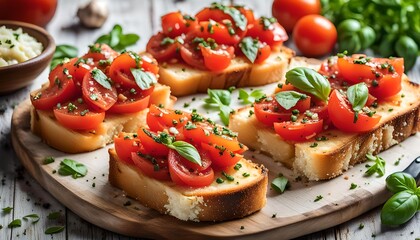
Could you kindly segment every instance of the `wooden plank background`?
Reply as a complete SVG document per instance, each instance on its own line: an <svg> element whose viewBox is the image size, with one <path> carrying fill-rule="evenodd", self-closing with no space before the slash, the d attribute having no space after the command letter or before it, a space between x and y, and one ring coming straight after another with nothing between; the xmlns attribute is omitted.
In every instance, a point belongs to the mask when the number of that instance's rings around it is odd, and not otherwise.
<svg viewBox="0 0 420 240"><path fill-rule="evenodd" d="M10 121L14 106L21 102L28 97L29 91L38 88L47 78L47 69L31 86L8 95L0 97L0 175L1 179L0 192L0 208L11 207L15 209L9 214L0 213L0 222L2 228L0 232L0 239L125 239L131 239L97 227L83 220L62 205L53 198L32 179L21 166L10 145ZM178 10L192 14L215 0L189 0L183 1L175 0L122 0L116 1L108 0L110 15L106 23L101 29L91 30L79 27L75 15L78 5L87 1L78 1L60 0L56 14L54 18L47 28L55 39L57 44L70 44L79 47L81 53L86 51L88 45L102 34L109 31L115 23L121 24L126 32L133 32L141 35L141 40L130 49L139 51L144 48L150 35L160 29L160 16L168 12ZM329 229L301 237L302 239L413 239L420 238L420 214L416 215L409 223L397 228L389 228L381 225L379 216L380 207L348 222ZM257 15L271 16L271 1L253 0L231 1L236 4L245 4L254 9ZM22 220L22 227L10 229L6 226L13 220L34 213L38 214L41 220L33 225L31 220L27 221ZM50 236L43 234L47 227L65 225L65 230L61 233ZM420 82L420 61L417 61L417 66L409 73L410 79ZM46 217L53 212L60 212L60 217L55 220L51 220ZM95 179L85 179L93 183ZM360 228L361 224L365 227Z"/></svg>

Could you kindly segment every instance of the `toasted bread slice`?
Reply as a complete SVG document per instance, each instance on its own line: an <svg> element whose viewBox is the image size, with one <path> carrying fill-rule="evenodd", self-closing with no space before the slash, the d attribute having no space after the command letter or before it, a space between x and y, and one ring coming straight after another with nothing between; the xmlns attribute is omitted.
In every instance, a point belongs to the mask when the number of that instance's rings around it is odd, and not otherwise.
<svg viewBox="0 0 420 240"><path fill-rule="evenodd" d="M226 173L234 177L234 181L226 181L220 184L213 182L210 186L199 188L192 188L179 186L170 181L161 181L148 177L131 165L127 165L118 159L115 149L109 149L110 158L109 167L109 179L110 183L126 192L128 196L134 198L144 205L158 211L163 214L168 214L182 220L201 221L221 221L239 218L249 215L261 209L266 204L266 197L268 177L268 170L264 167L243 159L238 162L243 166L238 170L227 170ZM220 172L216 172L215 177L222 177ZM245 172L250 174L247 178L242 175Z"/></svg>
<svg viewBox="0 0 420 240"><path fill-rule="evenodd" d="M371 131L363 134L347 133L334 129L324 131L320 134L327 137L328 141L318 141L314 140L302 143L296 143L285 141L275 133L274 129L266 126L258 121L254 115L249 116L249 107L241 109L231 116L229 128L238 133L238 140L251 148L265 153L269 155L276 161L280 161L285 165L295 170L299 174L305 176L310 180L318 180L334 178L342 173L354 164L365 161L365 153L371 153L376 154L387 149L414 134L419 130L420 125L419 121L420 117L420 85L410 82L405 74L402 80L402 90L399 96L404 95L404 97L397 97L393 103L381 103L376 110L382 117L379 126ZM290 65L304 65L313 67L317 66L312 59L311 64L293 63ZM309 146L317 141L317 147L311 147Z"/></svg>
<svg viewBox="0 0 420 240"><path fill-rule="evenodd" d="M136 113L124 114L107 114L103 123L96 129L92 131L75 131L64 127L56 120L52 111L48 111L36 110L32 105L31 112L31 131L42 138L48 145L58 150L69 153L77 153L90 151L101 148L108 144L113 142L113 137L121 131L132 132L136 131L140 126L145 126L146 122L146 116L148 109L146 109ZM172 106L175 99L170 96L170 91L169 87L158 84L150 97L150 104L162 104L168 107ZM62 141L64 137L66 141Z"/></svg>
<svg viewBox="0 0 420 240"><path fill-rule="evenodd" d="M272 52L269 58L265 60L262 64L252 64L244 57L237 57L233 59L230 66L221 72L213 72L197 69L182 63L165 63L160 66L159 73L160 76L159 81L160 83L171 87L171 91L174 96L183 96L196 93L206 93L208 88L215 89L226 89L232 86L240 87L255 86L263 85L279 81L284 74L291 59L295 54L293 50L285 47L282 47Z"/></svg>

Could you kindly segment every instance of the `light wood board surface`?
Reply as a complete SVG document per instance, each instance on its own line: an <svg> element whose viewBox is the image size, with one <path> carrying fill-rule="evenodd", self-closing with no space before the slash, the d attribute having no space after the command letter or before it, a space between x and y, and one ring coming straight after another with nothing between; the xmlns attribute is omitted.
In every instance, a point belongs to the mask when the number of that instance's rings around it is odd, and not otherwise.
<svg viewBox="0 0 420 240"><path fill-rule="evenodd" d="M13 207L13 211L9 214L1 214L0 223L3 227L0 231L0 239L115 239L124 240L133 239L96 226L84 220L62 204L38 184L22 166L16 155L11 148L10 137L11 122L12 114L17 105L27 99L30 91L38 88L46 81L48 74L48 68L32 85L8 95L0 96L0 174L2 181L0 188L0 208ZM70 1L66 0L59 0L56 16L46 28L55 39L57 44L69 44L77 46L81 53L86 50L88 45L100 35L107 32L117 23L121 24L127 32L133 32L141 35L141 41L129 49L136 50L144 49L149 37L160 28L160 16L170 11L180 10L187 13L193 13L212 2L214 0L183 0L120 0L116 1L104 0L109 3L110 17L102 28L94 30L78 27L75 15L78 5L87 1L83 0ZM341 223L332 215L330 221L336 226L299 238L303 239L368 239L384 239L411 239L420 238L420 214L418 214L408 223L396 228L391 228L381 225L379 214L380 206L354 219ZM271 1L251 0L235 0L234 4L245 4L253 8L257 15L271 16ZM20 228L7 228L7 223L31 213L40 215L40 221L35 224L23 221ZM407 74L413 81L420 82L420 59L418 59L416 66ZM58 225L66 226L63 232L51 236L43 234L46 228ZM105 180L100 176L84 178L88 185ZM61 216L56 220L51 220L46 217L53 212L60 212ZM356 182L352 176L342 187L347 189L351 182ZM396 158L385 159L392 165ZM417 150L420 155L420 148L416 147L410 151ZM413 160L405 157L402 161L409 161ZM384 181L384 177L375 180ZM246 231L249 226L244 226ZM388 174L392 170L387 170ZM340 214L337 219L341 218Z"/></svg>
<svg viewBox="0 0 420 240"><path fill-rule="evenodd" d="M217 223L196 223L180 221L172 217L161 215L155 211L144 207L138 204L133 200L126 197L122 191L110 185L107 180L108 172L108 147L87 153L70 155L55 150L46 145L42 140L30 132L29 122L30 118L29 112L30 106L29 101L25 101L17 107L12 118L12 142L16 152L22 163L29 172L43 187L68 208L86 220L103 228L126 235L140 237L192 239L199 237L232 237L251 238L256 236L267 238L286 239L300 236L327 228L351 219L372 208L384 202L389 193L385 189L384 178L380 178L364 176L365 166L361 164L349 170L342 176L329 181L314 182L292 181L291 188L283 194L279 194L269 188L267 196L267 205L259 212L243 219ZM388 162L386 169L387 173L403 170L418 154L414 149L420 145L420 135L415 135L400 144L381 154L384 159L392 159L403 158L398 166ZM65 158L69 158L85 164L88 168L88 174L84 178L76 179L61 176L53 171L58 170L60 161ZM270 181L280 172L290 179L295 179L292 173L284 167L261 155L253 153L247 156L264 164L270 171ZM53 164L42 165L43 158L51 156L57 159ZM351 182L359 186L354 190L350 189ZM85 179L95 179L94 186ZM320 201L314 201L318 195L323 197Z"/></svg>

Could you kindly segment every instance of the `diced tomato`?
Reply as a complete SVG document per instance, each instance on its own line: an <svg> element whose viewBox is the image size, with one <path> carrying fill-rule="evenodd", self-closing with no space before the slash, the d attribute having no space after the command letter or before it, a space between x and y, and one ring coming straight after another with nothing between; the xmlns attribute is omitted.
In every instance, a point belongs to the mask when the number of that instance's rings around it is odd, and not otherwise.
<svg viewBox="0 0 420 240"><path fill-rule="evenodd" d="M202 149L208 152L211 158L212 164L212 166L218 169L227 169L225 168L235 165L241 158L242 160L242 156L238 154L236 154L223 146L215 144L201 143Z"/></svg>
<svg viewBox="0 0 420 240"><path fill-rule="evenodd" d="M35 108L41 110L51 110L59 103L63 103L77 96L78 92L77 88L74 83L73 79L69 78L65 78L61 80L57 78L55 82L47 88L43 90L39 90L32 93L30 97L32 103Z"/></svg>
<svg viewBox="0 0 420 240"><path fill-rule="evenodd" d="M311 98L309 96L306 98L298 101L296 105L292 108L288 110L285 109L272 97L268 99L264 99L259 102L254 103L254 110L256 118L262 123L268 126L273 126L273 122L279 122L288 121L291 119L292 111L295 109L299 110L300 113L302 113L309 109L310 107Z"/></svg>
<svg viewBox="0 0 420 240"><path fill-rule="evenodd" d="M169 170L172 181L179 185L183 185L186 186L199 188L200 187L204 187L210 185L214 180L214 170L210 167L202 171L196 171L190 172L190 169L184 165L185 161L189 161L185 159L174 150L170 150L168 156L168 160Z"/></svg>
<svg viewBox="0 0 420 240"><path fill-rule="evenodd" d="M98 62L101 60L111 60L111 61L116 58L119 54L109 46L107 44L99 43L95 43L94 45L90 46L88 53L83 56L82 58L87 59L91 58L94 62Z"/></svg>
<svg viewBox="0 0 420 240"><path fill-rule="evenodd" d="M150 105L146 120L149 127L152 131L162 131L165 129L169 129L170 127L174 127L178 129L182 128L191 119L191 115L187 113L182 111L172 110L161 108L155 105Z"/></svg>
<svg viewBox="0 0 420 240"><path fill-rule="evenodd" d="M203 21L199 22L199 26L196 31L195 35L198 37L205 39L205 40L209 38L213 39L219 44L234 45L238 44L241 39L240 36L236 35L231 35L229 32L229 28L222 23L220 22L216 22L211 20L209 21Z"/></svg>
<svg viewBox="0 0 420 240"><path fill-rule="evenodd" d="M65 127L74 130L92 130L97 128L103 121L105 117L105 112L96 112L89 109L87 104L83 102L81 98L75 101L65 103L61 103L60 106L56 106L54 109L54 115L58 122Z"/></svg>
<svg viewBox="0 0 420 240"><path fill-rule="evenodd" d="M149 155L144 154L140 152L132 152L131 154L131 158L137 168L145 175L152 178L163 181L167 181L171 180L168 167L168 161L164 158L156 158Z"/></svg>
<svg viewBox="0 0 420 240"><path fill-rule="evenodd" d="M49 79L50 85L52 85L58 80L56 79L63 81L63 80L68 78L72 78L76 86L81 87L84 76L88 73L89 73L92 68L91 66L84 63L77 58L73 58L66 62L57 65L49 74Z"/></svg>
<svg viewBox="0 0 420 240"><path fill-rule="evenodd" d="M331 93L328 107L329 117L336 128L346 132L365 132L369 131L373 129L377 126L380 121L381 117L380 115L376 114L370 117L362 111L358 114L358 120L354 123L354 112L351 108L351 106L347 98L337 90L335 90Z"/></svg>
<svg viewBox="0 0 420 240"><path fill-rule="evenodd" d="M142 128L140 128L137 133L141 143L144 147L146 155L147 154L149 154L153 156L160 157L164 157L168 155L169 149L168 147L161 143L158 143L155 139L158 135L158 133Z"/></svg>
<svg viewBox="0 0 420 240"><path fill-rule="evenodd" d="M168 36L172 38L174 38L181 35L181 34L185 34L189 31L194 30L198 24L196 19L188 15L184 15L179 12L171 12L161 17L163 33Z"/></svg>
<svg viewBox="0 0 420 240"><path fill-rule="evenodd" d="M138 112L144 109L146 109L149 104L150 97L150 93L155 88L153 87L146 91L143 91L139 89L132 88L129 90L117 89L118 95L117 102L107 111L110 113L133 113Z"/></svg>
<svg viewBox="0 0 420 240"><path fill-rule="evenodd" d="M303 122L299 120L295 122L287 121L274 123L274 128L277 134L281 136L284 140L295 141L306 141L312 138L317 134L321 132L323 128L323 119L319 120L308 120L307 122Z"/></svg>
<svg viewBox="0 0 420 240"><path fill-rule="evenodd" d="M254 62L256 64L260 64L264 62L270 55L271 53L271 49L269 45L261 44L261 46L258 51L257 56L257 57Z"/></svg>
<svg viewBox="0 0 420 240"><path fill-rule="evenodd" d="M264 23L267 23L267 18L264 22L264 17L259 19L255 20L248 30L246 35L251 37L254 38L258 38L259 40L260 41L265 43L271 46L275 46L280 45L285 41L288 40L288 36L286 32L282 26L277 22L273 22L266 27Z"/></svg>
<svg viewBox="0 0 420 240"><path fill-rule="evenodd" d="M132 135L121 133L120 132L118 136L114 138L114 146L117 154L120 160L127 164L134 164L131 153L135 153L139 151L142 147L140 143L140 140Z"/></svg>
<svg viewBox="0 0 420 240"><path fill-rule="evenodd" d="M230 65L231 61L231 60L234 56L234 48L230 46L220 45L215 49L214 50L209 47L205 47L201 45L199 45L203 56L204 58L204 63L207 68L212 71L221 71L228 67Z"/></svg>
<svg viewBox="0 0 420 240"><path fill-rule="evenodd" d="M159 32L151 37L146 47L146 51L149 53L160 62L163 62L179 56L178 51L179 50L181 45L177 40L171 39L173 43L169 40L170 41L163 41L166 37L164 34Z"/></svg>
<svg viewBox="0 0 420 240"><path fill-rule="evenodd" d="M89 74L86 74L83 80L82 87L82 94L84 100L90 108L95 109L98 111L105 111L109 109L116 103L117 99L117 91L115 87L110 85L110 89L106 88L96 81L93 76L93 72ZM99 69L94 71L100 71Z"/></svg>
<svg viewBox="0 0 420 240"><path fill-rule="evenodd" d="M205 64L204 63L204 59L203 55L201 51L197 46L197 44L189 43L185 43L180 49L180 54L183 60L189 65L194 67L198 69L206 70Z"/></svg>

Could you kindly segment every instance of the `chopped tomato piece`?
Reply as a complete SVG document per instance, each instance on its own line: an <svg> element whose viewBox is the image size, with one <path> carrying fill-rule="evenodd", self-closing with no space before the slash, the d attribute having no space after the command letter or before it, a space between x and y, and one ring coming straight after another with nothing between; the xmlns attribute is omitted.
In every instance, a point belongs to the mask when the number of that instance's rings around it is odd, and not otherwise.
<svg viewBox="0 0 420 240"><path fill-rule="evenodd" d="M114 146L117 154L120 160L128 164L134 164L131 153L140 151L142 147L140 143L140 140L132 135L125 134L123 133L119 133L118 137L114 137Z"/></svg>
<svg viewBox="0 0 420 240"><path fill-rule="evenodd" d="M182 185L192 187L204 187L210 185L214 180L214 170L210 167L202 171L196 171L190 172L189 168L184 165L185 161L189 161L185 159L174 150L170 150L168 156L168 160L169 170L172 181L179 185Z"/></svg>
<svg viewBox="0 0 420 240"><path fill-rule="evenodd" d="M54 115L58 122L65 127L74 130L92 130L97 128L103 121L105 117L105 112L96 112L89 109L87 104L83 102L80 97L78 100L62 104L54 108Z"/></svg>
<svg viewBox="0 0 420 240"><path fill-rule="evenodd" d="M168 61L169 60L178 56L179 56L178 51L181 45L178 41L173 39L169 39L162 33L157 33L151 37L146 47L146 51L149 53L160 62Z"/></svg>
<svg viewBox="0 0 420 240"><path fill-rule="evenodd" d="M170 127L174 127L178 129L182 128L191 118L191 115L185 112L177 110L172 110L161 108L155 105L150 105L146 120L149 127L152 131L162 131L165 129L169 129Z"/></svg>
<svg viewBox="0 0 420 240"><path fill-rule="evenodd" d="M140 128L137 133L142 145L144 146L145 152L147 154L158 157L166 157L169 151L169 148L163 144L155 140L158 135L158 133L148 130L144 128Z"/></svg>
<svg viewBox="0 0 420 240"><path fill-rule="evenodd" d="M229 66L231 62L231 60L234 56L234 48L230 46L230 47L223 45L219 45L216 49L212 49L209 47L205 47L201 45L199 45L203 56L204 58L204 63L207 68L212 71L221 71L223 70Z"/></svg>
<svg viewBox="0 0 420 240"><path fill-rule="evenodd" d="M211 20L209 21L203 21L199 22L199 26L196 31L195 35L206 40L209 38L214 39L218 44L235 45L241 40L241 37L235 34L236 35L231 35L229 32L229 28L221 22L216 22Z"/></svg>
<svg viewBox="0 0 420 240"><path fill-rule="evenodd" d="M51 110L59 103L63 103L71 99L76 96L78 92L73 80L65 78L66 79L61 80L57 78L55 82L46 89L36 91L31 94L30 98L33 105L36 109L43 110Z"/></svg>
<svg viewBox="0 0 420 240"><path fill-rule="evenodd" d="M277 22L273 22L267 25L267 21L269 21L269 20L265 18L261 18L256 20L255 20L248 30L246 35L251 37L254 38L258 38L259 40L260 41L265 43L271 46L275 46L280 45L285 41L288 40L288 36L286 32L282 26Z"/></svg>
<svg viewBox="0 0 420 240"><path fill-rule="evenodd" d="M132 89L128 90L117 89L118 95L117 101L116 102L108 111L108 112L113 113L133 113L138 112L144 109L146 109L149 104L150 97L150 93L148 92L147 91L153 91L154 87L153 87L146 91L143 91L139 90L141 89L130 88Z"/></svg>
<svg viewBox="0 0 420 240"><path fill-rule="evenodd" d="M365 113L361 111L358 115L358 120L354 123L354 112L351 108L351 106L346 96L342 95L338 90L334 90L331 94L328 106L329 117L336 128L346 132L364 132L369 131L375 128L378 124L381 118L381 116L377 114L374 114L370 117Z"/></svg>
<svg viewBox="0 0 420 240"><path fill-rule="evenodd" d="M108 60L112 61L114 59L118 56L118 52L117 52L111 48L111 47L106 44L100 43L95 43L94 45L90 46L89 51L89 52L82 57L85 59L91 59L95 62L99 62L101 60Z"/></svg>
<svg viewBox="0 0 420 240"><path fill-rule="evenodd" d="M144 154L140 152L132 152L131 155L132 160L139 170L145 175L152 178L163 181L167 181L171 179L170 176L168 166L168 161L164 158L156 158L146 154Z"/></svg>
<svg viewBox="0 0 420 240"><path fill-rule="evenodd" d="M271 49L269 45L261 44L261 46L258 51L257 56L254 63L259 64L263 63L270 55L271 53Z"/></svg>
<svg viewBox="0 0 420 240"><path fill-rule="evenodd" d="M179 12L171 12L161 17L163 33L168 36L172 38L174 38L181 35L182 34L186 34L187 32L192 30L196 28L197 24L198 24L196 19L188 15L184 15Z"/></svg>
<svg viewBox="0 0 420 240"><path fill-rule="evenodd" d="M298 120L295 122L287 121L274 123L274 128L277 134L281 136L284 140L297 141L306 141L312 138L317 134L321 132L323 128L323 119L319 120L309 120L305 122Z"/></svg>
<svg viewBox="0 0 420 240"><path fill-rule="evenodd" d="M215 144L201 143L202 149L208 152L211 158L212 163L212 167L213 166L219 169L227 169L225 168L235 165L241 158L242 160L242 156L233 152L229 150L223 146Z"/></svg>
<svg viewBox="0 0 420 240"><path fill-rule="evenodd" d="M110 85L110 89L103 87L99 82L95 80L93 76L93 72L89 73L91 74L86 74L83 80L82 87L82 92L84 101L93 109L100 111L105 111L109 109L116 103L117 99L117 91L115 87ZM95 71L100 71L99 69Z"/></svg>

